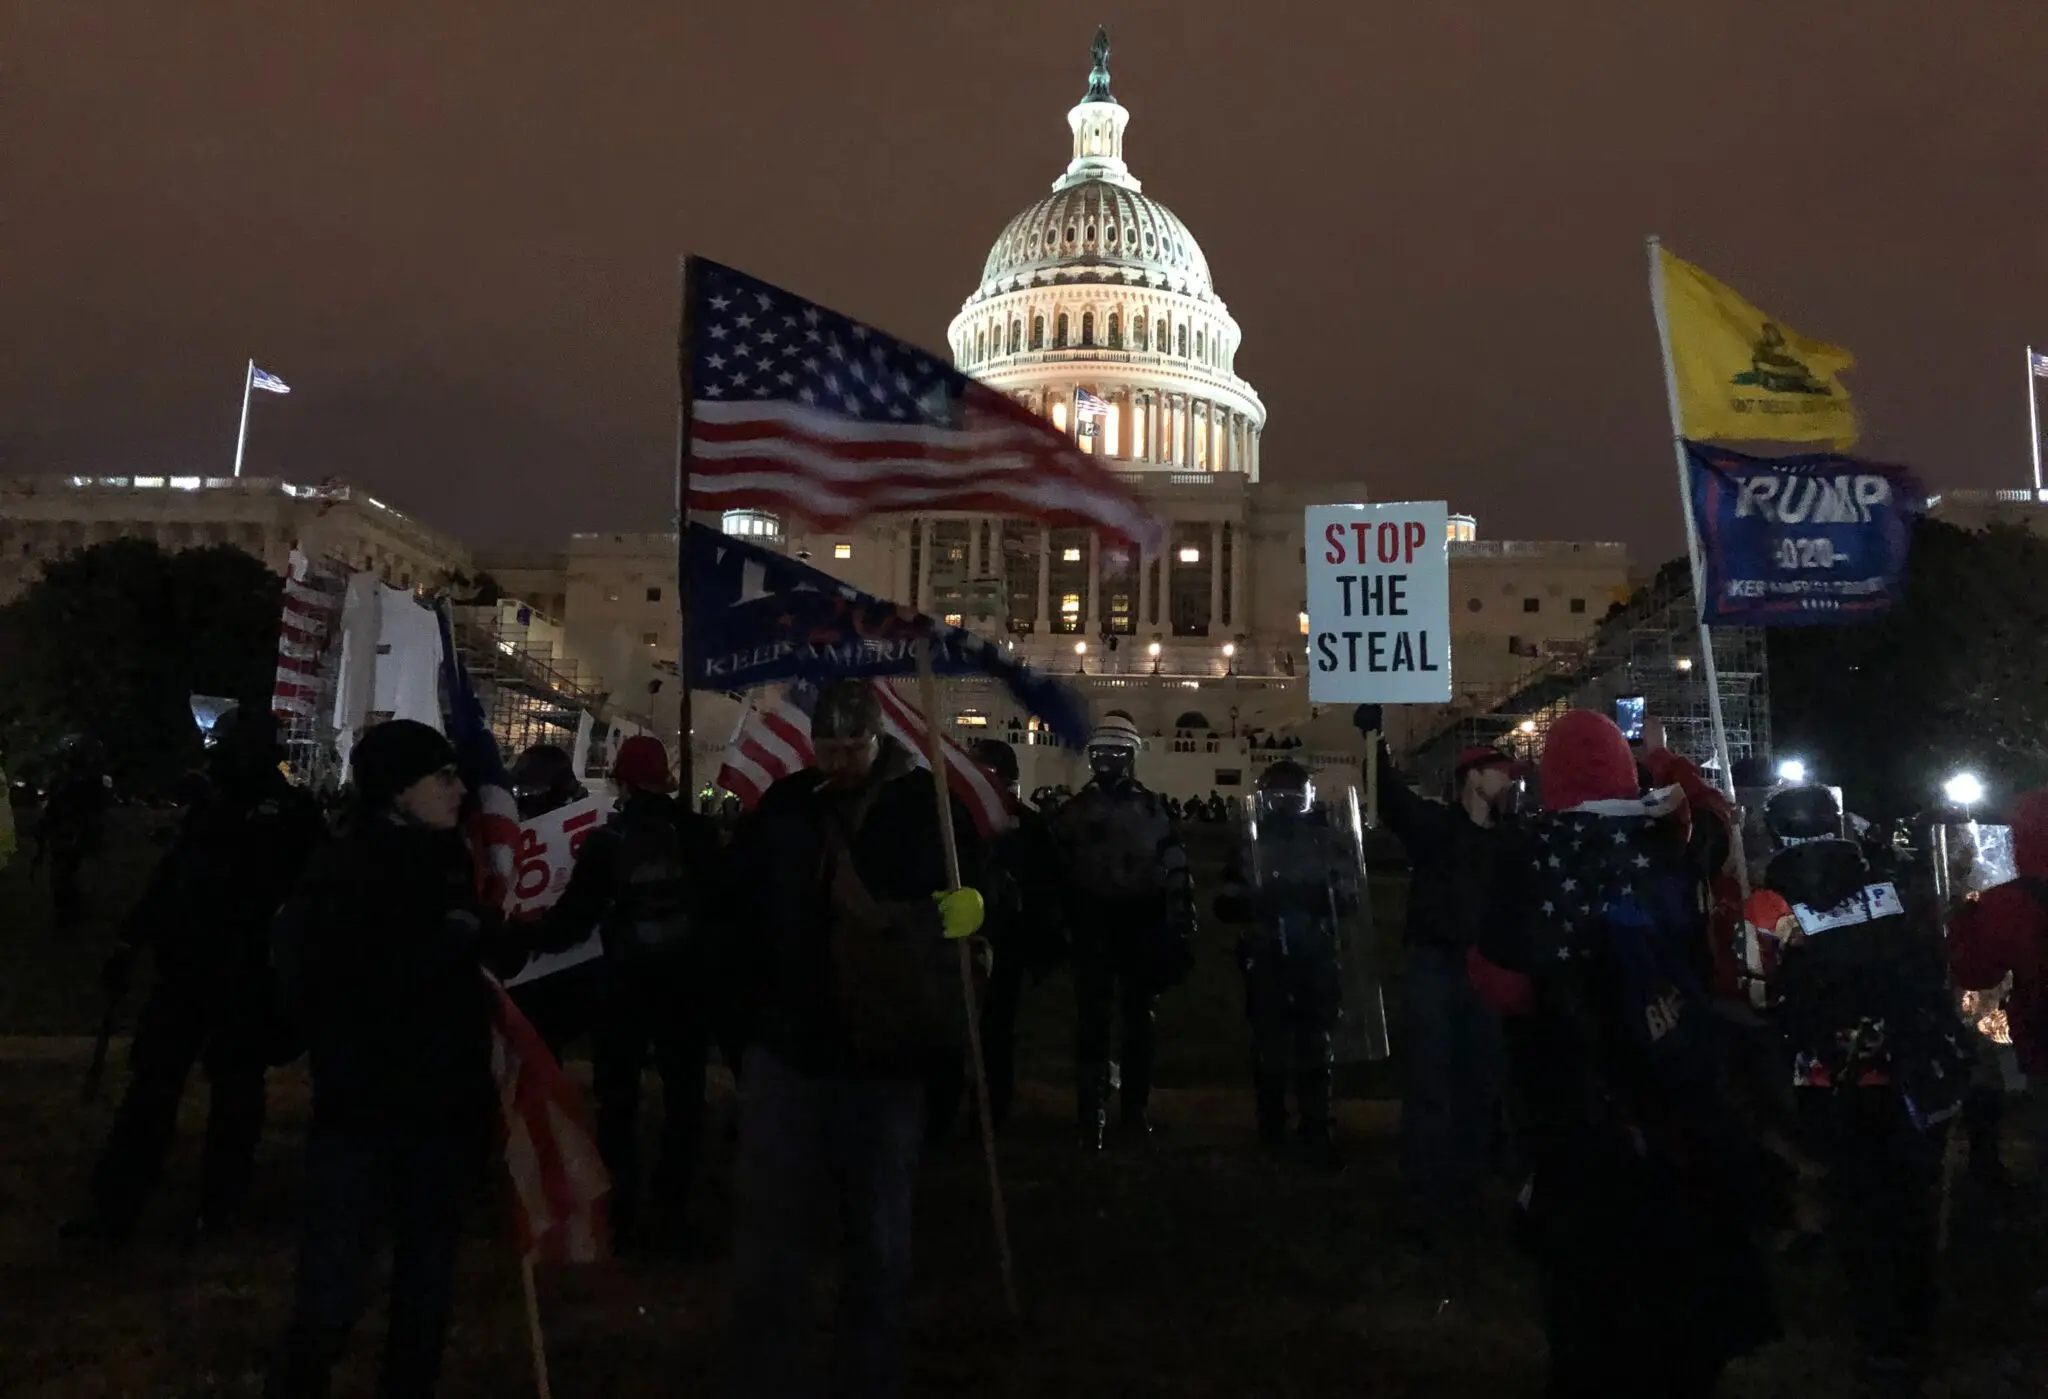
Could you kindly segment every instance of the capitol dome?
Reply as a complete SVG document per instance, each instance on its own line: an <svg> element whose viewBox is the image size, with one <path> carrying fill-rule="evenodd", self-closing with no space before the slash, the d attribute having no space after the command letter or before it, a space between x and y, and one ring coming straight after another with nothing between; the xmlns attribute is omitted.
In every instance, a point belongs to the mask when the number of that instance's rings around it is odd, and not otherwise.
<svg viewBox="0 0 2048 1399"><path fill-rule="evenodd" d="M1098 31L1087 93L1068 114L1073 157L1048 194L1011 219L991 246L980 282L948 330L956 366L1076 434L1085 448L1132 470L1160 468L1258 476L1258 446L1266 414L1257 393L1234 370L1242 332L1214 287L1208 260L1187 225L1160 201L1145 194L1123 158L1123 142L1131 113L1110 94L1107 35Z"/></svg>

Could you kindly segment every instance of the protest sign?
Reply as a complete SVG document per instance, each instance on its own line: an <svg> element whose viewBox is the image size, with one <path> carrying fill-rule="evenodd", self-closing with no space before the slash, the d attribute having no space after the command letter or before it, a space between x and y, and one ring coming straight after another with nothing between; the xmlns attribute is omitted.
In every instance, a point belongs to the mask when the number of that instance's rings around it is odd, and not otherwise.
<svg viewBox="0 0 2048 1399"><path fill-rule="evenodd" d="M1305 514L1310 700L1315 703L1444 703L1451 698L1447 508L1443 502L1404 502L1379 505L1332 505L1308 507Z"/></svg>
<svg viewBox="0 0 2048 1399"><path fill-rule="evenodd" d="M1867 620L1886 612L1900 591L1913 526L1926 510L1923 488L1907 469L1830 453L1761 459L1720 447L1685 443L1705 581L1702 621L1721 626L1782 626L1839 624Z"/></svg>
<svg viewBox="0 0 2048 1399"><path fill-rule="evenodd" d="M534 919L558 901L569 883L576 857L586 836L604 825L611 800L604 794L596 794L521 823L515 854L515 879L509 911L514 919ZM506 986L517 986L593 959L602 952L595 930L589 937L566 951L534 957Z"/></svg>

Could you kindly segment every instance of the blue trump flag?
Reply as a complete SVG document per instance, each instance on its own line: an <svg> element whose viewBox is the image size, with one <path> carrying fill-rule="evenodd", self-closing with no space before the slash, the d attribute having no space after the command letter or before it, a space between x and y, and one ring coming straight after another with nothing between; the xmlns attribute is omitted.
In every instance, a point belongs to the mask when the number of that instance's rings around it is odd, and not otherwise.
<svg viewBox="0 0 2048 1399"><path fill-rule="evenodd" d="M1747 626L1829 625L1869 620L1887 611L1900 590L1913 527L1926 511L1924 488L1908 469L1830 453L1760 459L1724 448L1687 441L1691 488L1705 580L1701 620L1712 625Z"/></svg>
<svg viewBox="0 0 2048 1399"><path fill-rule="evenodd" d="M687 528L684 567L687 572L689 612L685 627L687 680L692 689L735 691L778 683L849 676L879 678L915 674L914 642L930 637L934 670L941 674L981 674L1000 680L1020 705L1073 746L1085 746L1090 729L1084 704L1073 692L1009 656L1002 646L854 588L802 562L692 522Z"/></svg>

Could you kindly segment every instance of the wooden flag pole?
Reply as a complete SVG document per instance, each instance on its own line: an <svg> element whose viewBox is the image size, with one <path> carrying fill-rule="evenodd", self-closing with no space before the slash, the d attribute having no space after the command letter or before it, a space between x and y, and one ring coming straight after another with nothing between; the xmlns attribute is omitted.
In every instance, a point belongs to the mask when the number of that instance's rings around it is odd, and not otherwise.
<svg viewBox="0 0 2048 1399"><path fill-rule="evenodd" d="M979 1024L979 1016L973 981L970 939L958 940L959 968L982 1141L991 1195L992 1219L1005 1304L1013 1322L1021 1321L1021 1307L1016 1287ZM915 643L921 705L925 717L926 753L932 779L949 891L958 891L962 885L943 735L939 726L938 693L929 637Z"/></svg>
<svg viewBox="0 0 2048 1399"><path fill-rule="evenodd" d="M538 1399L552 1399L545 1345L538 1304L533 1255L529 1252L522 1259L521 1272L530 1347L533 1360Z"/></svg>

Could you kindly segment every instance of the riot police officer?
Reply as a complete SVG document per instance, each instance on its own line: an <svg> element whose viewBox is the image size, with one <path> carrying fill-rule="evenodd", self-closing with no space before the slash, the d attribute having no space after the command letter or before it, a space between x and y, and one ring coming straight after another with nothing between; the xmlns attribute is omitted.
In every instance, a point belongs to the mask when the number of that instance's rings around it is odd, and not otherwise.
<svg viewBox="0 0 2048 1399"><path fill-rule="evenodd" d="M1084 1146L1099 1150L1103 1144L1110 1087L1110 1025L1113 1011L1121 1009L1121 1122L1132 1133L1148 1132L1147 1110L1155 1048L1154 1010L1159 993L1186 978L1195 926L1193 886L1184 849L1162 799L1138 783L1135 768L1143 740L1129 716L1113 710L1094 730L1086 753L1094 779L1053 817L1053 834L1066 866L1065 890L1072 937L1077 1016L1076 1037L1077 1110Z"/></svg>
<svg viewBox="0 0 2048 1399"><path fill-rule="evenodd" d="M652 736L636 735L621 746L612 774L623 798L613 822L585 839L564 895L547 916L544 947L571 946L596 928L602 936L603 964L593 1067L598 1146L612 1180L611 1222L621 1235L631 1232L640 1198L636 1122L642 1077L650 1050L663 1084L662 1150L654 1177L655 1187L671 1210L680 1209L696 1167L704 1112L708 1000L703 980L702 920L717 851L716 828L675 799L666 749Z"/></svg>
<svg viewBox="0 0 2048 1399"><path fill-rule="evenodd" d="M1356 907L1358 892L1356 855L1321 816L1310 771L1292 760L1281 760L1263 773L1215 911L1227 922L1248 925L1237 946L1252 1040L1251 1060L1261 1142L1271 1148L1285 1144L1288 1088L1293 1087L1300 1139L1312 1162L1329 1168L1341 1164L1332 1136L1331 1108L1332 1040L1340 1013L1339 942L1341 920Z"/></svg>
<svg viewBox="0 0 2048 1399"><path fill-rule="evenodd" d="M91 1181L92 1213L65 1226L65 1236L123 1240L131 1234L170 1148L185 1082L195 1062L203 1064L210 1087L197 1231L210 1234L226 1226L246 1190L265 1115L264 1076L284 1040L269 953L269 924L326 831L318 806L283 778L276 720L267 711L241 709L218 721L210 763L211 791L193 810L125 923L121 940L102 973L110 996L124 992L138 947L155 948L155 980L138 1022L130 1081Z"/></svg>
<svg viewBox="0 0 2048 1399"><path fill-rule="evenodd" d="M1949 994L1939 938L1909 918L1895 884L1874 875L1860 846L1843 837L1843 817L1833 792L1822 786L1801 786L1779 791L1766 806L1766 823L1779 848L1765 868L1765 890L1751 899L1750 922L1777 943L1775 982L1781 996L1780 1023L1792 1052L1801 1123L1813 1152L1825 1166L1835 1222L1830 1234L1840 1252L1870 1382L1877 1393L1913 1393L1934 1320L1938 1181L1945 1138L1969 1083L1973 1057Z"/></svg>

